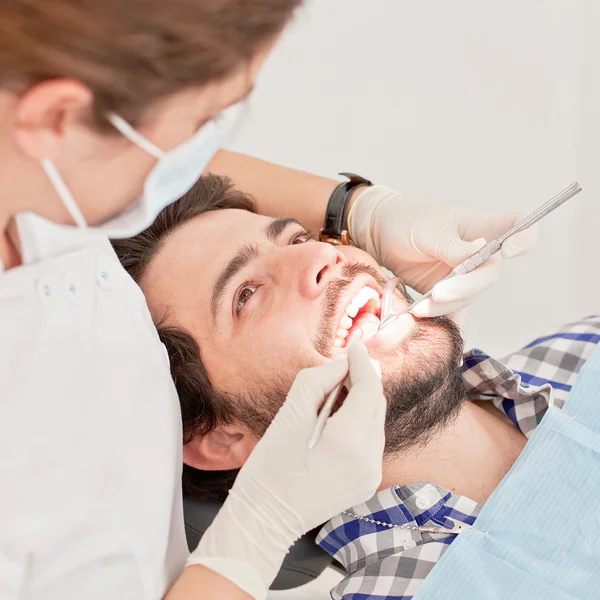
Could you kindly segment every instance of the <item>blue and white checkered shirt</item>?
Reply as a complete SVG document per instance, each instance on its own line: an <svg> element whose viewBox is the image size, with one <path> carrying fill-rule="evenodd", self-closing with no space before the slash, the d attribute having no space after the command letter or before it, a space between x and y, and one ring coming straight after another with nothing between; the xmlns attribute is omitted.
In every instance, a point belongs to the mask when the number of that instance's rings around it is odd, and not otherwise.
<svg viewBox="0 0 600 600"><path fill-rule="evenodd" d="M463 374L469 399L490 401L511 419L526 437L530 437L546 412L551 396L559 408L563 405L582 366L600 341L600 317L590 317L561 328L557 333L537 339L522 350L499 361L477 350L466 353ZM414 596L428 574L456 536L387 527L342 514L329 521L318 534L317 543L345 567L349 575L330 592L333 600L408 600ZM482 506L464 496L456 495L433 483L417 482L384 490L367 502L349 509L351 513L389 524L442 527L453 527L448 517L472 526Z"/></svg>

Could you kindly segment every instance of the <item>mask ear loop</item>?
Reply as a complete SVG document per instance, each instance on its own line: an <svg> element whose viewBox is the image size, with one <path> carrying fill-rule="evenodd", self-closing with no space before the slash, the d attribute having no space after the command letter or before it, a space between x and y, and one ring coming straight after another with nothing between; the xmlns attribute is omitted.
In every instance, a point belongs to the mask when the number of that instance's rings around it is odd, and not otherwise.
<svg viewBox="0 0 600 600"><path fill-rule="evenodd" d="M166 153L161 149L141 134L119 115L111 112L106 115L107 120L125 137L150 155L157 159L161 158Z"/></svg>
<svg viewBox="0 0 600 600"><path fill-rule="evenodd" d="M62 202L65 207L79 228L86 229L88 227L84 217L76 203L72 195L52 161L47 158L41 159L41 165Z"/></svg>
<svg viewBox="0 0 600 600"><path fill-rule="evenodd" d="M86 230L88 226L82 213L76 203L71 193L60 174L53 163L48 157L41 160L41 166L46 174L65 207L73 219L77 226ZM124 136L140 148L155 158L158 159L165 155L164 151L147 139L122 118L114 113L108 113L105 118Z"/></svg>

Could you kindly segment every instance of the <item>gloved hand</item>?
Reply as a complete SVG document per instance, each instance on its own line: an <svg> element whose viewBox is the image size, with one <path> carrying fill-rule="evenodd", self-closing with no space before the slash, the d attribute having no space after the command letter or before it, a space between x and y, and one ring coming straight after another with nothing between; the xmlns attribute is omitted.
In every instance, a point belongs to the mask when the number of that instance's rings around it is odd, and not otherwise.
<svg viewBox="0 0 600 600"><path fill-rule="evenodd" d="M348 218L348 231L353 242L374 257L385 267L404 280L405 284L421 293L427 292L456 266L490 241L505 233L527 214L515 212L489 214L415 202L384 186L376 185L362 191L353 202ZM498 280L500 256L496 255L471 273L459 276L434 287L432 297L418 305L413 312L417 316L436 316L455 312L463 308L476 296L494 284ZM529 251L537 242L537 229L535 226L510 238L502 247L501 254L503 258L511 258Z"/></svg>
<svg viewBox="0 0 600 600"><path fill-rule="evenodd" d="M284 404L243 467L224 505L188 560L188 564L201 564L225 576L254 598L264 598L290 547L302 535L347 508L372 497L381 481L386 405L380 377L371 364L366 348L360 343L350 347L347 357L340 357L323 366L303 370L297 376ZM328 419L321 438L311 451L306 448L315 425L319 408L328 392L346 376L349 367L352 388L340 409Z"/></svg>

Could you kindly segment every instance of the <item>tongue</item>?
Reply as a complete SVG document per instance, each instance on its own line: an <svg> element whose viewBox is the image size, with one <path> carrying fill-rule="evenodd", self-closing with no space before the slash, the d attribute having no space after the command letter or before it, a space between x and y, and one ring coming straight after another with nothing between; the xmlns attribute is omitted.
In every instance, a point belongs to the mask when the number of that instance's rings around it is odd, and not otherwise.
<svg viewBox="0 0 600 600"><path fill-rule="evenodd" d="M360 315L355 319L347 337L345 345L348 346L354 341L360 341L364 343L373 337L377 332L379 327L380 321L373 313L367 312Z"/></svg>

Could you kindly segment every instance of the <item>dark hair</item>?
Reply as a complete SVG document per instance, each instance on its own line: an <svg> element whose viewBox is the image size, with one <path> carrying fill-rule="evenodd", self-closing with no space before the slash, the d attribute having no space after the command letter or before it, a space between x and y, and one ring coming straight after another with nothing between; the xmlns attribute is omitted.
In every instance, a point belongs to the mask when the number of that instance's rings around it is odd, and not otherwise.
<svg viewBox="0 0 600 600"><path fill-rule="evenodd" d="M201 351L193 336L183 328L166 325L164 321L157 323L158 334L168 350L171 366L171 372L179 396L183 426L183 444L189 443L196 435L206 435L220 423L228 424L235 420L242 420L238 410L238 404L216 390L210 382L202 360ZM234 188L231 180L214 175L205 175L181 199L164 209L150 227L135 237L112 242L121 263L135 281L140 283L150 262L170 235L190 220L210 211L228 209L240 209L255 213L253 199ZM199 471L184 464L182 480L184 495L213 500L223 500L232 485L239 470L223 471Z"/></svg>
<svg viewBox="0 0 600 600"><path fill-rule="evenodd" d="M302 0L77 0L2 0L0 12L0 83L22 89L49 79L68 78L80 81L91 89L94 95L94 112L98 123L106 123L99 117L107 111L114 111L134 123L152 102L190 86L200 86L227 76L252 58L263 45L281 31Z"/></svg>

